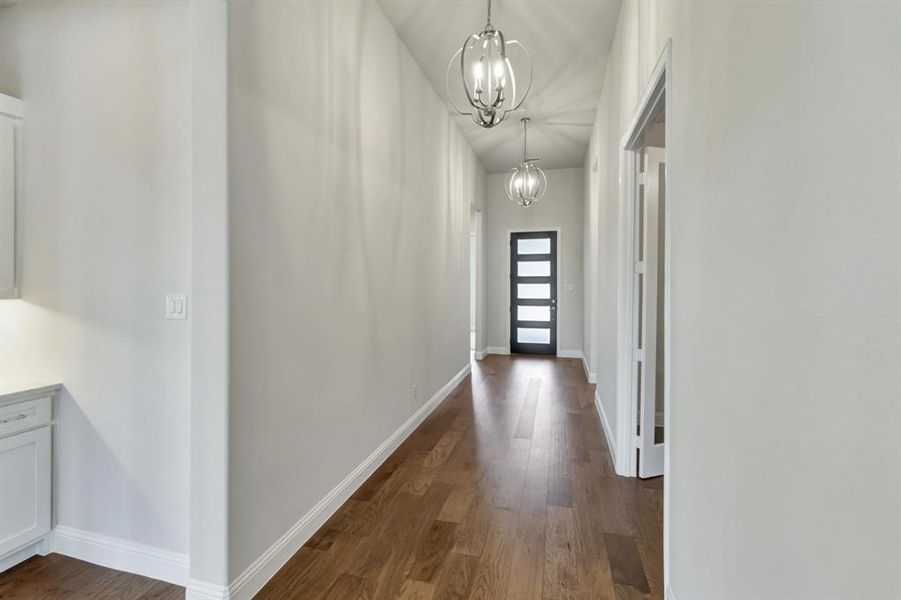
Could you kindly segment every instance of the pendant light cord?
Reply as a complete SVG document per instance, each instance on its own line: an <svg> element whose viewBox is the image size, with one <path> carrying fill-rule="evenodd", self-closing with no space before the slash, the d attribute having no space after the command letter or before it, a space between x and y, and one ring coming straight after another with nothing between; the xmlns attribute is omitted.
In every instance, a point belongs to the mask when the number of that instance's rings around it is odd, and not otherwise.
<svg viewBox="0 0 901 600"><path fill-rule="evenodd" d="M523 148L523 162L527 161L527 128L529 119L525 118L522 121L524 130L523 141L524 139Z"/></svg>
<svg viewBox="0 0 901 600"><path fill-rule="evenodd" d="M487 20L486 29L490 29L492 28L491 24L492 4L492 0L487 0Z"/></svg>

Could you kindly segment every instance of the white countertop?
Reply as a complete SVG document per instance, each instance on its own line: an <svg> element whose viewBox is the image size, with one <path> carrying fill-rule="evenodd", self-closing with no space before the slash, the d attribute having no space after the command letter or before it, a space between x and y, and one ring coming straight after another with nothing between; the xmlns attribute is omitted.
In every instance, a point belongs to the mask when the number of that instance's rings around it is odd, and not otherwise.
<svg viewBox="0 0 901 600"><path fill-rule="evenodd" d="M62 384L43 381L8 379L0 379L0 403L5 403L9 401L28 396L56 392Z"/></svg>

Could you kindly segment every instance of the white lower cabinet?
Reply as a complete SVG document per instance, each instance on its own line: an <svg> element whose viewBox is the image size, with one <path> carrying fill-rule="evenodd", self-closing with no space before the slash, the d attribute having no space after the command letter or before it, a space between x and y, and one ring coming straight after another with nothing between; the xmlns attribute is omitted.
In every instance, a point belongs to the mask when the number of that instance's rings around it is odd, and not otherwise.
<svg viewBox="0 0 901 600"><path fill-rule="evenodd" d="M50 531L51 467L51 426L43 427L0 439L0 556L40 539Z"/></svg>
<svg viewBox="0 0 901 600"><path fill-rule="evenodd" d="M5 396L0 392L0 572L37 553L46 553L51 525L52 429L52 400L55 390L46 388L39 390L19 390Z"/></svg>

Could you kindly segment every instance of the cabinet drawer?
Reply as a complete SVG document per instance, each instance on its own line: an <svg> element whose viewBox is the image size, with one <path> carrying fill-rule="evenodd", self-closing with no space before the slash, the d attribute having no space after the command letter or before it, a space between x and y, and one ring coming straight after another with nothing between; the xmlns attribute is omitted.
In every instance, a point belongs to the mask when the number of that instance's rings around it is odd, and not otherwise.
<svg viewBox="0 0 901 600"><path fill-rule="evenodd" d="M0 407L0 438L22 431L49 424L51 420L52 410L52 396L47 396Z"/></svg>

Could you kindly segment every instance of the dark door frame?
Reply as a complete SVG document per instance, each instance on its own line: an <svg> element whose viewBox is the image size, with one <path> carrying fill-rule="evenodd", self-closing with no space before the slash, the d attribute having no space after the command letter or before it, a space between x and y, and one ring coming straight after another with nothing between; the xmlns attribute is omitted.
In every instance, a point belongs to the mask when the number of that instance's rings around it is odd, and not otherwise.
<svg viewBox="0 0 901 600"><path fill-rule="evenodd" d="M513 231L509 232L509 274L510 282L509 305L509 336L510 352L516 354L539 354L556 356L557 352L558 266L558 231L554 229L545 230ZM526 284L528 283L545 283L550 285L550 299L517 299L517 284ZM550 239L550 254L517 254L516 241L522 239L535 239L546 238ZM548 344L534 343L521 343L517 341L517 331L518 327L546 328L550 330L550 340ZM521 261L550 261L550 276L529 277L517 275L517 264ZM550 306L550 321L519 321L516 306Z"/></svg>

